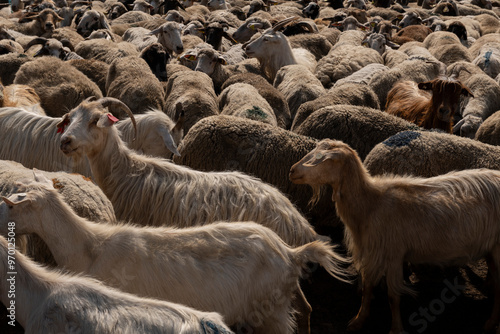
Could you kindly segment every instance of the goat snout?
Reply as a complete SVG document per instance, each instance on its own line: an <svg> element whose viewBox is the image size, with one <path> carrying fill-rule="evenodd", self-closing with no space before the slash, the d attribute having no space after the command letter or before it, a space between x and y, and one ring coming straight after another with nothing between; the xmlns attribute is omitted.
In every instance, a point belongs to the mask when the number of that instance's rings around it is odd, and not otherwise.
<svg viewBox="0 0 500 334"><path fill-rule="evenodd" d="M61 151L65 154L68 154L72 152L73 150L71 147L72 139L68 137L64 138L62 138L60 143L60 147Z"/></svg>

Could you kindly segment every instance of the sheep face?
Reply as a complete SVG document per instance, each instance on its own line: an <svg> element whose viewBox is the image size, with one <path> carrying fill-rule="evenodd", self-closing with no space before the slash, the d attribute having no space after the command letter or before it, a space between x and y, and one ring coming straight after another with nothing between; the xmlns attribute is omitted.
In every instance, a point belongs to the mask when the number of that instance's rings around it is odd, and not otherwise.
<svg viewBox="0 0 500 334"><path fill-rule="evenodd" d="M133 4L133 11L140 11L145 13L150 14L152 9L154 9L154 7L147 2L143 0L135 0Z"/></svg>
<svg viewBox="0 0 500 334"><path fill-rule="evenodd" d="M474 139L477 132L479 128L483 122L483 118L473 115L467 115L458 122L453 128L453 133L457 134L463 137Z"/></svg>
<svg viewBox="0 0 500 334"><path fill-rule="evenodd" d="M217 52L213 50L208 49L204 49L199 52L197 56L197 61L198 61L196 66L195 71L200 71L205 73L210 76L214 73L217 65L220 64L225 65L226 63L225 59Z"/></svg>
<svg viewBox="0 0 500 334"><path fill-rule="evenodd" d="M62 21L64 19L58 15L54 10L50 9L45 9L42 11L37 15L32 17L32 18L37 20L45 31L46 32L52 32L57 26L58 22Z"/></svg>
<svg viewBox="0 0 500 334"><path fill-rule="evenodd" d="M18 0L12 0L11 3L11 10L12 12L16 12L20 10L24 9L24 1Z"/></svg>
<svg viewBox="0 0 500 334"><path fill-rule="evenodd" d="M77 32L84 37L88 37L93 31L100 29L105 29L110 30L110 27L104 15L96 10L90 10L85 12L77 26Z"/></svg>
<svg viewBox="0 0 500 334"><path fill-rule="evenodd" d="M386 48L387 41L385 36L382 34L377 33L373 33L366 37L364 41L363 40L362 45L367 46L375 50L381 55L385 52Z"/></svg>
<svg viewBox="0 0 500 334"><path fill-rule="evenodd" d="M178 54L182 53L184 49L183 44L181 38L181 26L176 22L167 22L160 27L151 32L150 34L156 35L158 39L158 43L162 44L165 49L169 52L174 52Z"/></svg>
<svg viewBox="0 0 500 334"><path fill-rule="evenodd" d="M180 13L178 11L174 10L170 10L167 15L165 19L167 21L182 23L184 23L184 19Z"/></svg>
<svg viewBox="0 0 500 334"><path fill-rule="evenodd" d="M207 7L211 10L216 10L227 9L226 1L224 0L209 0L207 4Z"/></svg>
<svg viewBox="0 0 500 334"><path fill-rule="evenodd" d="M352 7L357 8L364 10L366 10L366 4L364 0L348 0L346 4L347 9L348 8Z"/></svg>
<svg viewBox="0 0 500 334"><path fill-rule="evenodd" d="M128 11L124 4L118 2L114 4L113 5L108 13L108 18L111 19L115 19L119 17Z"/></svg>
<svg viewBox="0 0 500 334"><path fill-rule="evenodd" d="M250 40L250 39L254 34L258 32L258 30L264 28L264 27L263 23L255 21L255 19L249 19L236 30L232 35L233 39L240 43L244 43Z"/></svg>
<svg viewBox="0 0 500 334"><path fill-rule="evenodd" d="M315 19L319 16L320 9L319 5L315 2L310 2L302 11L303 15L308 18Z"/></svg>
<svg viewBox="0 0 500 334"><path fill-rule="evenodd" d="M183 36L184 35L193 35L198 37L202 39L203 41L204 37L204 32L203 34L204 26L198 21L191 21L190 23L185 26L184 27L182 31Z"/></svg>
<svg viewBox="0 0 500 334"><path fill-rule="evenodd" d="M418 14L414 12L411 12L407 14L403 16L403 17L399 23L399 27L404 28L411 25L418 25L422 23L422 20Z"/></svg>

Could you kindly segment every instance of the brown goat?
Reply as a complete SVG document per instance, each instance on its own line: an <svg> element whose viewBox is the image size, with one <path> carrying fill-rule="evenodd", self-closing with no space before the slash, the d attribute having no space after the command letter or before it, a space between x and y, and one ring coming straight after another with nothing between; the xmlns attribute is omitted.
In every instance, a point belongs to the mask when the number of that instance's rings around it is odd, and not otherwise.
<svg viewBox="0 0 500 334"><path fill-rule="evenodd" d="M459 81L452 77L448 78L441 77L430 81L417 84L412 81L398 81L389 92L387 97L386 110L387 113L400 117L416 124L426 129L440 129L448 133L452 133L453 117L458 110L459 106L460 95L474 97L471 91Z"/></svg>
<svg viewBox="0 0 500 334"><path fill-rule="evenodd" d="M400 30L392 37L392 41L397 44L401 45L405 43L415 41L419 42L423 42L426 37L433 32L430 28L422 25L410 25Z"/></svg>
<svg viewBox="0 0 500 334"><path fill-rule="evenodd" d="M465 264L486 257L493 283L495 299L492 313L484 328L488 332L495 328L500 319L500 223L500 171L485 169L470 169L427 178L408 176L370 176L356 152L344 142L325 139L290 169L289 179L296 184L309 184L314 188L313 203L319 198L321 184L332 186L336 211L345 226L345 242L356 270L360 273L363 295L359 313L349 324L348 330L360 330L368 317L373 288L384 280L386 285L392 314L391 334L402 334L403 326L400 311L400 294L413 292L403 281L403 266L405 262L440 266Z"/></svg>
<svg viewBox="0 0 500 334"><path fill-rule="evenodd" d="M41 36L47 33L52 33L56 29L59 22L63 20L54 10L47 8L36 15L30 17L33 21L25 23L17 23L12 29L22 33L26 35L30 35Z"/></svg>

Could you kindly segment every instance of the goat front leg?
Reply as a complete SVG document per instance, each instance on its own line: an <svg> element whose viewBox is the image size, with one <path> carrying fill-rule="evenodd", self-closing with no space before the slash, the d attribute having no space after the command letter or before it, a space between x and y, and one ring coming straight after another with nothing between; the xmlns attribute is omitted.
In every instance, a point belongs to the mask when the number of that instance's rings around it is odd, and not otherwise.
<svg viewBox="0 0 500 334"><path fill-rule="evenodd" d="M295 298L293 303L294 303L298 312L297 319L297 334L310 334L310 316L312 309L298 283L297 288L295 294Z"/></svg>
<svg viewBox="0 0 500 334"><path fill-rule="evenodd" d="M373 297L373 285L371 282L367 282L362 276L363 287L362 288L362 300L360 308L357 316L350 321L347 330L350 331L357 331L361 330L365 322L368 317L370 310L370 304Z"/></svg>

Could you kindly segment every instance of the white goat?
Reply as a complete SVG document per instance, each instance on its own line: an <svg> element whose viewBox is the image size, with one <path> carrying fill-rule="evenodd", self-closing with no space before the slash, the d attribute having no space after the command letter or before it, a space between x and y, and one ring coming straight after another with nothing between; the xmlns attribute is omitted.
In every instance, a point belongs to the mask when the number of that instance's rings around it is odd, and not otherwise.
<svg viewBox="0 0 500 334"><path fill-rule="evenodd" d="M500 319L500 221L500 171L483 169L454 172L431 178L388 176L371 177L356 152L343 142L326 139L291 168L290 179L294 183L312 185L314 192L313 201L317 201L321 184L331 185L333 192L333 199L338 214L345 226L345 241L354 263L361 276L363 291L362 303L358 314L349 324L349 330L360 330L368 316L373 287L385 277L392 314L392 334L403 332L400 310L400 294L412 290L403 283L403 263L440 265L461 264L487 257L494 282L495 300L492 314L485 326L486 331L494 329Z"/></svg>
<svg viewBox="0 0 500 334"><path fill-rule="evenodd" d="M8 317L13 324L15 318L27 333L38 333L53 334L58 333L103 334L123 333L160 334L188 334L213 333L228 334L233 333L224 323L222 317L216 313L201 312L185 306L159 300L142 298L106 286L96 280L86 277L69 275L54 271L50 271L38 265L19 252L15 252L13 238L8 241L0 235L0 300L8 309ZM15 259L15 270L12 271L8 256ZM15 275L10 274L15 271Z"/></svg>
<svg viewBox="0 0 500 334"><path fill-rule="evenodd" d="M58 126L64 133L61 138L61 149L66 155L81 154L87 155L96 182L110 199L119 218L143 225L187 227L219 221L254 221L272 229L289 244L295 246L315 240L319 237L308 222L279 190L254 178L238 172L203 172L176 165L169 161L138 155L125 146L105 107L120 108L133 117L125 103L110 97L91 102L87 100L64 116Z"/></svg>
<svg viewBox="0 0 500 334"><path fill-rule="evenodd" d="M59 135L56 130L56 126L62 119L37 114L18 108L0 108L0 152L0 159L17 161L30 168L34 167L48 171L61 171L76 172L89 177L93 176L87 160L83 155L74 155L69 158L60 152L59 146ZM151 111L142 115L137 115L137 136L130 120L124 120L117 123L117 127L121 132L122 137L128 144L133 149L144 154L167 158L170 158L172 153L179 155L176 146L182 138L182 121L177 128L166 114L159 111Z"/></svg>
<svg viewBox="0 0 500 334"><path fill-rule="evenodd" d="M202 310L219 312L229 325L239 328L250 326L254 333L293 333L295 327L293 316L292 298L295 293L301 299L297 302L306 310L310 308L299 286L299 281L308 262L320 263L332 276L342 279L344 273L337 263L347 261L336 254L327 242L315 241L296 248L290 248L274 232L263 226L250 222L228 224L224 222L183 229L160 227L140 227L129 225L100 224L88 221L76 215L45 176L35 172L36 183L19 185L24 192L1 198L5 201L0 206L0 233L8 233L9 222L15 222L16 235L35 233L45 241L58 264L66 269L91 275L110 285L140 296L157 298L183 304ZM266 304L266 312L262 315L262 308Z"/></svg>
<svg viewBox="0 0 500 334"><path fill-rule="evenodd" d="M286 36L278 30L286 24L296 19L296 17L292 17L284 20L278 23L273 27L266 30L257 38L249 42L244 46L247 56L253 58L257 58L260 63L262 71L272 82L280 68L287 65L298 64L304 65L308 69L313 72L316 66L316 61L314 55L310 52L302 48L292 49Z"/></svg>

